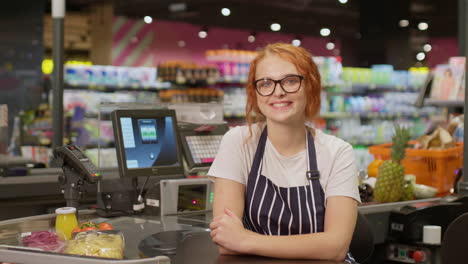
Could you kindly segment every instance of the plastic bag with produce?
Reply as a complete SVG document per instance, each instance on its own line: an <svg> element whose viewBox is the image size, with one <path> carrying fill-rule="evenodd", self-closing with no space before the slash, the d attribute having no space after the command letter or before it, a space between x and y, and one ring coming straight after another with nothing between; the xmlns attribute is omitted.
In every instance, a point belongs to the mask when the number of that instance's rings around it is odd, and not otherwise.
<svg viewBox="0 0 468 264"><path fill-rule="evenodd" d="M102 230L100 231L109 230L113 230L113 226L111 224L103 222L104 223L96 224L97 223L90 221L86 221L88 222L83 222L81 223L76 227L72 230L72 234L79 232L94 230Z"/></svg>
<svg viewBox="0 0 468 264"><path fill-rule="evenodd" d="M99 257L117 259L123 259L124 251L124 238L122 233L118 231L112 230L103 231L95 230L89 230L91 231L86 231L75 233L72 240L69 240L64 250L64 253L71 254Z"/></svg>
<svg viewBox="0 0 468 264"><path fill-rule="evenodd" d="M51 231L36 231L38 232L22 233L19 238L20 243L22 246L34 248L52 252L61 252L65 245L64 241L60 240L56 233Z"/></svg>

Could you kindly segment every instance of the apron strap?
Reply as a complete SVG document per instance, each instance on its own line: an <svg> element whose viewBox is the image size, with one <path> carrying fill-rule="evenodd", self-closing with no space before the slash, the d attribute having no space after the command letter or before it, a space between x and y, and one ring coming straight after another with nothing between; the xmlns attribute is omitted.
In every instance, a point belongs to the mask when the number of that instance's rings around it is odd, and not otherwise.
<svg viewBox="0 0 468 264"><path fill-rule="evenodd" d="M320 173L317 166L315 145L314 140L309 130L307 130L307 153L309 165L309 169L306 173L306 176L310 183L311 190L313 197L313 212L315 217L315 221L314 232L323 232L324 230L325 201L325 197L324 192L320 184Z"/></svg>

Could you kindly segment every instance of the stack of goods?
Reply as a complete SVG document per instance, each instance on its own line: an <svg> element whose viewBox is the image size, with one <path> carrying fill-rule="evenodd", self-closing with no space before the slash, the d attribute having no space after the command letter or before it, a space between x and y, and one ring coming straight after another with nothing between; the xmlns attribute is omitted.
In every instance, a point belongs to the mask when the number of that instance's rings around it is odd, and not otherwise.
<svg viewBox="0 0 468 264"><path fill-rule="evenodd" d="M253 51L237 50L232 50L223 49L219 50L208 50L205 55L207 60L216 63L220 73L221 81L228 82L246 82L249 70L250 62L256 57L257 53Z"/></svg>
<svg viewBox="0 0 468 264"><path fill-rule="evenodd" d="M361 114L368 116L374 116L370 113L377 113L376 117L410 116L411 117L416 116L436 114L438 113L438 108L431 106L425 106L421 108L414 107L414 103L417 101L418 93L395 92L369 96L354 96L332 95L330 96L322 95L321 113L326 113L344 113L342 112Z"/></svg>
<svg viewBox="0 0 468 264"><path fill-rule="evenodd" d="M322 85L325 86L338 85L343 82L342 77L343 72L342 61L341 57L325 57L313 56L313 60L318 67L320 73Z"/></svg>
<svg viewBox="0 0 468 264"><path fill-rule="evenodd" d="M224 115L226 118L237 117L245 117L245 112L247 99L245 91L245 89L241 88L231 88L225 90L224 97L223 106L224 104Z"/></svg>
<svg viewBox="0 0 468 264"><path fill-rule="evenodd" d="M428 75L429 71L427 68L412 68L407 71L403 70L394 70L392 65L373 65L369 68L343 67L343 82L350 84L373 85L377 88L385 88L385 86L392 86L404 90L408 89L411 90L419 90L424 84Z"/></svg>
<svg viewBox="0 0 468 264"><path fill-rule="evenodd" d="M158 66L158 79L161 81L166 81L175 83L179 84L196 85L203 83L210 84L214 84L218 81L219 77L219 69L215 66L209 66L199 65L192 63L180 61L168 61Z"/></svg>
<svg viewBox="0 0 468 264"><path fill-rule="evenodd" d="M191 88L187 89L180 89L178 90L174 89L162 91L159 93L160 101L167 103L199 103L218 102L222 102L224 93L222 90L211 88Z"/></svg>
<svg viewBox="0 0 468 264"><path fill-rule="evenodd" d="M65 74L64 79L67 84L74 86L82 85L87 86L109 86L119 88L158 88L161 84L156 79L156 68L146 67L123 67L111 66L89 65L65 65Z"/></svg>

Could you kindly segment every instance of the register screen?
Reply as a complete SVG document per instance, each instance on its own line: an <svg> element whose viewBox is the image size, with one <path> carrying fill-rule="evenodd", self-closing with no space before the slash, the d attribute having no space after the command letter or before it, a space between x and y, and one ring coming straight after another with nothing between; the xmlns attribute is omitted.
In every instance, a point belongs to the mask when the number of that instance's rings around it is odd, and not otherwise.
<svg viewBox="0 0 468 264"><path fill-rule="evenodd" d="M173 119L169 116L158 118L147 118L121 117L120 121L126 160L127 169L138 168L145 168L157 166L179 166L179 162L177 152L177 148L173 126Z"/></svg>

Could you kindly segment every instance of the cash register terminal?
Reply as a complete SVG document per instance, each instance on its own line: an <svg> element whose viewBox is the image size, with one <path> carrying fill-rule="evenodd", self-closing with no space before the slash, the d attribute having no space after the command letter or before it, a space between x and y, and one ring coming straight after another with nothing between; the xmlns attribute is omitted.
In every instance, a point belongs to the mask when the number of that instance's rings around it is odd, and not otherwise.
<svg viewBox="0 0 468 264"><path fill-rule="evenodd" d="M184 174L184 167L182 155L181 139L187 139L180 136L175 111L173 110L152 110L134 109L132 110L115 110L112 114L118 164L121 178L134 178L140 176L159 179L148 186L147 190L144 194L144 213L154 216L185 216L190 217L199 214L205 219L205 214L211 214L214 191L213 185L209 179L174 179ZM189 228L182 230L169 230L158 232L148 236L139 243L138 248L143 255L150 257L161 255L169 255L172 261L179 245L188 236L192 234L197 229ZM138 198L142 200L142 190ZM191 160L190 164L196 164ZM141 189L145 189L145 183ZM196 155L201 155L198 151Z"/></svg>
<svg viewBox="0 0 468 264"><path fill-rule="evenodd" d="M185 213L192 212L211 211L211 204L213 193L211 180L205 179L180 179L185 177L180 134L175 111L167 109L127 109L123 110L119 109L112 112L112 118L119 171L121 179L135 179L139 177L146 177L145 182L140 188L135 210L140 210L144 209L145 213L152 215L161 215ZM146 185L150 178L150 184Z"/></svg>

